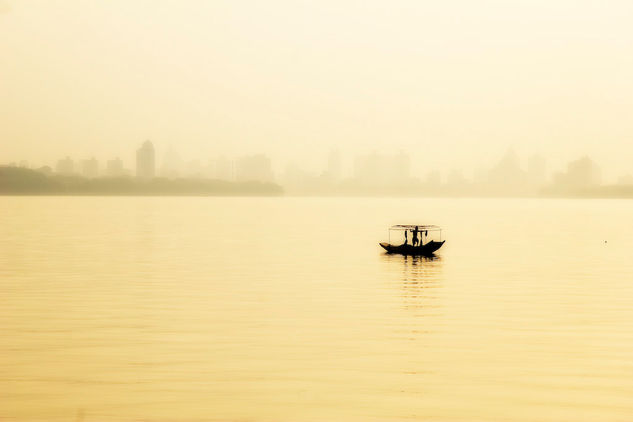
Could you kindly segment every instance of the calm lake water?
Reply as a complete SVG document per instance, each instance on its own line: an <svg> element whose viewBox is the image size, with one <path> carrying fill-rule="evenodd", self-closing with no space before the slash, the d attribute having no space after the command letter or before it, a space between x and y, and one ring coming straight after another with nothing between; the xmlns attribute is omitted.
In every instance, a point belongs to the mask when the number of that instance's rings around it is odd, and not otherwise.
<svg viewBox="0 0 633 422"><path fill-rule="evenodd" d="M194 198L0 197L0 421L252 421L275 422L316 421L632 421L633 413L633 200L461 199ZM418 222L442 225L447 242L433 260L384 255L377 243L386 240L389 224Z"/></svg>

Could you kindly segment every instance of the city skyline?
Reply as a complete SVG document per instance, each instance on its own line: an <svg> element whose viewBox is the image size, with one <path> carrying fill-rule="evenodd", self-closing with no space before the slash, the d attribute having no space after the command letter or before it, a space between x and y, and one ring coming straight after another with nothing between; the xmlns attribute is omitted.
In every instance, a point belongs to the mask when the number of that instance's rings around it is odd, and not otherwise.
<svg viewBox="0 0 633 422"><path fill-rule="evenodd" d="M488 155L487 159L473 162L466 166L451 165L443 166L433 158L433 151L428 149L424 155L417 151L408 151L401 148L369 149L360 149L345 153L336 146L322 148L319 153L313 154L309 162L297 159L283 159L263 150L246 151L242 153L228 154L218 151L209 153L206 157L202 154L183 155L175 145L151 140L155 150L156 171L158 176L166 168L173 167L176 162L181 167L195 162L204 166L208 160L234 160L240 157L256 154L264 154L272 159L272 170L274 174L281 175L290 167L294 166L313 174L319 174L327 170L327 158L335 150L339 155L340 173L347 177L353 176L355 163L359 156L372 154L387 155L403 152L408 155L412 163L411 172L414 177L423 178L428 176L429 170L438 171L446 178L457 170L469 179L476 180L481 172L493 167L510 151L518 155L521 166L527 171L530 159L537 158L546 158L548 170L551 174L564 170L571 159L589 156L602 167L602 179L609 184L616 183L633 174L633 156L628 165L623 165L619 170L606 165L596 157L586 152L578 154L551 158L550 154L540 151L528 150L508 145ZM95 158L104 166L111 160L119 160L126 170L136 172L136 149L141 142L136 147L132 142L131 153L96 154L62 154L50 160L30 160L24 157L15 157L10 159L0 150L0 164L37 168L47 166L54 168L59 160L70 157L77 161L79 170L82 161Z"/></svg>
<svg viewBox="0 0 633 422"><path fill-rule="evenodd" d="M0 271L2 343L0 347L0 419L13 422L238 422L420 422L633 421L633 263L633 53L633 0L0 0Z"/></svg>
<svg viewBox="0 0 633 422"><path fill-rule="evenodd" d="M629 173L620 176L615 180L605 180L600 165L586 155L567 162L566 166L560 169L551 169L545 157L538 154L522 158L511 148L491 166L466 174L459 169L441 170L427 168L420 178L412 169L416 168L409 155L402 151L389 154L380 154L375 151L358 154L346 161L338 149L331 149L323 162L321 171L312 172L291 163L287 164L283 171L275 171L272 164L273 160L266 154L254 154L231 157L218 156L206 159L185 160L172 148L167 150L162 161L157 160L153 141L145 140L136 150L134 167L127 168L119 157L107 160L103 163L97 158L75 160L69 156L58 160L54 166L43 166L35 169L49 175L78 175L88 178L134 176L138 179L152 179L156 177L166 179L187 178L216 180L234 182L249 182L276 183L284 187L288 194L354 195L364 192L368 194L399 194L410 195L416 193L423 195L499 195L503 196L539 194L546 192L563 192L602 186L633 186L633 176ZM26 160L8 166L30 167ZM345 161L351 162L346 168Z"/></svg>
<svg viewBox="0 0 633 422"><path fill-rule="evenodd" d="M587 155L602 164L607 181L628 173L633 162L633 123L628 115L633 95L631 54L633 5L626 1L611 1L598 8L590 1L490 2L486 8L465 1L432 2L401 0L386 8L381 2L369 1L359 7L353 2L288 2L246 6L227 1L159 2L158 6L142 1L65 1L63 6L54 2L5 0L0 22L3 50L9 57L2 69L3 95L0 101L0 162L27 160L35 165L56 160L67 153L81 158L120 156L129 168L127 151L141 139L154 139L159 159L170 144L184 156L239 156L261 151L274 158L276 173L293 161L310 171L322 170L322 156L335 146L347 158L365 151L408 151L412 161L443 171L458 169L467 174L492 165L511 146L522 156L545 154L551 168L564 168L568 160Z"/></svg>

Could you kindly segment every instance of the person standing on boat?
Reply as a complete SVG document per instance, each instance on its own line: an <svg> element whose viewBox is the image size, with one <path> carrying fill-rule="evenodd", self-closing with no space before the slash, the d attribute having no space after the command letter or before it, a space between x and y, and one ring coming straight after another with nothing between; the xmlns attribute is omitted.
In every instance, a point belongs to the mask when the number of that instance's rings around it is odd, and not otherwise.
<svg viewBox="0 0 633 422"><path fill-rule="evenodd" d="M404 245L407 245L408 243L408 232L406 229L404 232L405 241L404 239Z"/></svg>
<svg viewBox="0 0 633 422"><path fill-rule="evenodd" d="M418 226L415 226L415 228L412 232L412 244L414 247L418 245L419 240L418 239L418 232L419 234Z"/></svg>

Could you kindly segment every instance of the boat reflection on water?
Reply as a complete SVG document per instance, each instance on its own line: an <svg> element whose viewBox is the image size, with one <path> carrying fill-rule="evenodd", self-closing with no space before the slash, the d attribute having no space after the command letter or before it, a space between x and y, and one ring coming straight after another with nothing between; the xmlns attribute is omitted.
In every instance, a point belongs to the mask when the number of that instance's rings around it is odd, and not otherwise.
<svg viewBox="0 0 633 422"><path fill-rule="evenodd" d="M406 256L390 254L383 254L382 258L388 270L393 276L389 278L393 281L397 277L398 284L402 291L402 296L404 303L403 307L412 310L422 310L424 315L427 315L439 306L437 302L439 298L442 287L443 276L442 272L443 264L442 257L438 255L424 256Z"/></svg>
<svg viewBox="0 0 633 422"><path fill-rule="evenodd" d="M433 349L437 337L443 328L444 308L443 258L439 256L406 256L390 254L383 254L382 259L385 269L389 273L388 290L393 292L395 304L400 309L399 316L392 327L394 338L401 342L400 346L406 351L403 355L417 357L408 361L401 366L400 372L408 377L413 376L426 376L435 371L421 351ZM409 388L416 394L421 392L417 379Z"/></svg>

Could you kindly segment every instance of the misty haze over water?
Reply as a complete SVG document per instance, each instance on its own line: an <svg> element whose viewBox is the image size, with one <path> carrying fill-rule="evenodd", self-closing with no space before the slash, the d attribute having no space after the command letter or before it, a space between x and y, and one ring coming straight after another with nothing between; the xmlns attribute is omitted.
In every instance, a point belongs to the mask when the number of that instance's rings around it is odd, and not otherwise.
<svg viewBox="0 0 633 422"><path fill-rule="evenodd" d="M51 166L68 154L76 162L96 157L102 167L119 156L127 170L134 172L134 151L147 137L156 143L158 167L180 154L185 163L196 160L206 169L209 159L233 161L263 153L271 160L276 182L284 185L284 174L305 173L309 185L326 170L329 150L339 150L344 178L353 177L357 161L374 153L385 158L403 152L410 158L410 176L424 182L438 170L444 183L487 180L491 169L514 147L524 172L529 172L529 159L540 154L545 160L548 177L567 170L567 163L588 156L602 168L604 184L612 185L633 172L631 59L633 6L630 1L616 0L600 3L588 0L487 1L483 4L461 0L442 2L399 0L394 3L341 1L252 3L195 0L146 2L142 0L83 1L1 0L0 19L3 94L0 100L0 163L28 161L30 168Z"/></svg>
<svg viewBox="0 0 633 422"><path fill-rule="evenodd" d="M0 422L340 422L444 421L451 422L627 422L633 420L633 224L633 2L629 0L318 0L233 1L229 0L0 0Z"/></svg>

